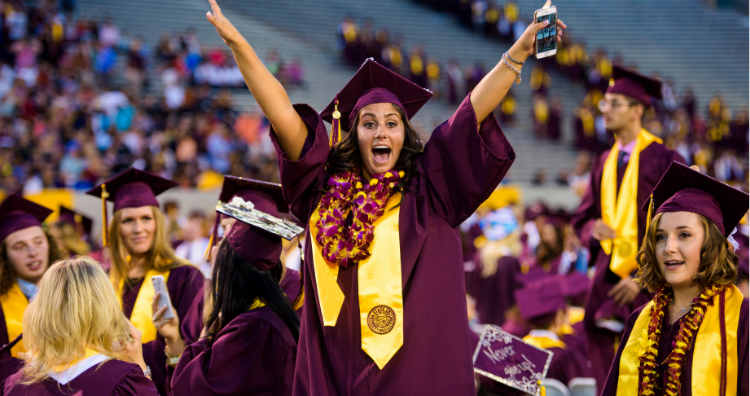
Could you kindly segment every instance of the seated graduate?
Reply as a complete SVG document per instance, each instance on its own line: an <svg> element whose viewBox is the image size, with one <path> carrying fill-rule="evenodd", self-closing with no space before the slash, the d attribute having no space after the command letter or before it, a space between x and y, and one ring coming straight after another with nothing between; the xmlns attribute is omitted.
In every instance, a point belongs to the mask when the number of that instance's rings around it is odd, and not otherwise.
<svg viewBox="0 0 750 396"><path fill-rule="evenodd" d="M20 369L23 362L19 359L21 353L25 352L24 343L19 341L22 335L22 317L31 300L36 296L39 282L52 263L60 258L57 242L45 229L41 224L54 211L23 198L17 194L10 194L0 205L0 345L7 345L0 353L0 382Z"/></svg>
<svg viewBox="0 0 750 396"><path fill-rule="evenodd" d="M521 315L531 326L531 330L527 336L523 337L523 341L536 347L548 350L554 353L547 374L547 378L553 378L567 385L571 379L579 377L590 377L588 362L583 350L579 348L572 348L564 343L559 335L566 322L566 297L558 275L544 277L515 292L516 298Z"/></svg>
<svg viewBox="0 0 750 396"><path fill-rule="evenodd" d="M101 266L90 258L82 257L59 261L46 272L39 285L39 292L24 314L23 320L24 344L28 350L23 368L0 385L0 395L7 396L25 395L50 396L81 394L86 395L158 395L155 385L148 377L150 372L143 359L141 333L123 316L117 296ZM131 363L117 359L129 359Z"/></svg>
<svg viewBox="0 0 750 396"><path fill-rule="evenodd" d="M635 281L655 295L651 301L633 313L627 321L623 337L601 395L748 395L748 301L733 284L736 278L738 258L733 249L730 235L748 209L748 194L724 184L678 163L673 163L656 186L644 208L656 213L648 226L642 246L637 256L639 267Z"/></svg>
<svg viewBox="0 0 750 396"><path fill-rule="evenodd" d="M181 357L171 372L171 390L173 395L291 395L300 322L279 284L283 270L280 260L282 245L279 235L238 220L232 225L219 246L212 273L211 290L215 291L210 314L199 341L186 348L179 336L179 321L162 319L165 307L155 313L156 325L167 344L166 354ZM256 211L278 217L278 211L274 200L257 195L253 202Z"/></svg>

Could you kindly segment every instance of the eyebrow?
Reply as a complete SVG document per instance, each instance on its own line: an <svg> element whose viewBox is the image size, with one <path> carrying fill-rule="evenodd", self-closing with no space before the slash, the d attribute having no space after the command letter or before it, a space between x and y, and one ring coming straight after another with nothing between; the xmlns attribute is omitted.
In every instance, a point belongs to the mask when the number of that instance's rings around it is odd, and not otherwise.
<svg viewBox="0 0 750 396"><path fill-rule="evenodd" d="M681 226L676 227L676 229L691 229L692 231L692 227L685 225ZM660 232L658 231L665 232L665 230L660 228L659 228L655 231Z"/></svg>
<svg viewBox="0 0 750 396"><path fill-rule="evenodd" d="M371 113L365 113L364 112L363 117L368 116L370 116L374 118L377 118L375 114ZM397 116L399 114L395 113L387 113L389 114L385 114L385 117L393 116Z"/></svg>

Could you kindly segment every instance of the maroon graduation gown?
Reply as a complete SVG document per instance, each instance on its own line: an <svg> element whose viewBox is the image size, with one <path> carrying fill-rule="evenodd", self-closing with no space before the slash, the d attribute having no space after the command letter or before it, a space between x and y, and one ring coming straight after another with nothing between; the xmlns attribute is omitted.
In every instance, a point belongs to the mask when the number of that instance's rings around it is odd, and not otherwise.
<svg viewBox="0 0 750 396"><path fill-rule="evenodd" d="M173 307L181 320L186 317L197 296L203 294L204 277L200 271L191 265L185 265L171 270L166 285ZM157 338L143 345L143 354L145 362L151 369L153 381L156 385L160 395L166 395L165 383L167 378L166 365L166 357L164 350L166 345L163 338L157 334ZM122 295L123 311L126 317L130 318L139 290L144 280L140 280L130 288L125 287ZM194 331L185 333L181 325L182 338L187 342L195 337Z"/></svg>
<svg viewBox="0 0 750 396"><path fill-rule="evenodd" d="M600 306L607 300L613 300L606 294L621 279L609 269L610 256L604 253L598 241L591 236L595 220L602 218L601 203L601 184L604 164L610 151L608 149L597 158L592 165L590 184L585 193L572 221L575 230L583 245L588 247L591 253L591 264L596 265L596 271L586 299L584 323L588 340L590 357L593 367L593 376L599 385L603 383L607 374L607 368L612 364L619 335L608 330L595 327L595 316ZM684 159L676 152L668 149L663 145L655 142L640 152L637 201L638 213L638 242L642 241L645 231L647 212L640 210L641 205L647 200L656 184L673 161L685 163ZM629 313L648 302L651 297L645 292L641 292L630 305L621 309L624 313L619 321L626 322ZM618 171L618 193L626 168L622 166Z"/></svg>
<svg viewBox="0 0 750 396"><path fill-rule="evenodd" d="M286 267L284 275L280 282L280 287L285 294L289 300L292 305L296 300L301 290L302 281L300 272ZM298 317L301 315L301 310L297 310Z"/></svg>
<svg viewBox="0 0 750 396"><path fill-rule="evenodd" d="M516 156L492 114L483 121L478 133L476 116L467 96L453 116L434 131L422 154L417 174L404 194L400 208L399 221L404 314L404 344L381 371L361 347L360 321L356 264L340 268L337 281L345 297L335 327L324 327L317 303L318 299L313 267L310 232L307 237L303 278L305 290L303 313L294 385L294 395L404 395L409 394L454 395L473 395L475 391L465 293L462 251L458 227L491 194L507 172ZM305 105L294 106L308 127L308 136L298 162L286 159L273 132L272 139L277 150L284 196L296 218L307 220L317 204L324 184L323 173L328 153L327 131L321 119L313 109Z"/></svg>
<svg viewBox="0 0 750 396"><path fill-rule="evenodd" d="M141 368L137 364L116 360L110 360L101 365L97 365L84 372L66 385L61 385L55 380L50 378L44 381L30 385L20 384L21 376L21 371L9 377L0 387L0 396L70 396L74 394L84 396L102 396L106 395L121 396L131 395L148 396L156 396L158 393L154 383L143 375Z"/></svg>
<svg viewBox="0 0 750 396"><path fill-rule="evenodd" d="M8 349L0 353L0 381L4 380L19 370L23 365L23 361L12 356L9 349ZM0 305L0 347L14 340L9 340L4 313ZM18 342L23 342L22 340Z"/></svg>
<svg viewBox="0 0 750 396"><path fill-rule="evenodd" d="M475 269L467 274L467 285L471 282L472 290L467 290L476 300L476 307L478 315L479 323L486 324L494 324L500 326L504 323L506 311L515 305L515 300L514 291L516 288L515 276L521 272L521 268L520 264L516 258L509 256L505 256L498 259L496 273L484 279L481 273L481 266L477 265Z"/></svg>
<svg viewBox="0 0 750 396"><path fill-rule="evenodd" d="M748 319L748 299L744 299L741 308L737 334L738 356L737 395L750 395L749 379L750 367L748 363L749 348L748 337L749 326ZM629 318L620 344L600 396L615 396L617 392L620 359L633 327L643 307L639 307ZM657 361L661 364L656 368L659 374L658 378L664 381L665 366L664 361L673 348L672 343L679 332L680 320L670 325L668 315L665 315L662 325L659 343ZM691 396L692 381L692 368L695 343L693 344L687 355L680 379L682 396ZM657 390L656 396L661 396L661 390ZM702 362L694 362L700 365Z"/></svg>
<svg viewBox="0 0 750 396"><path fill-rule="evenodd" d="M297 347L292 333L279 316L270 307L261 307L241 314L226 325L217 335L212 345L208 339L202 339L188 347L183 353L171 376L172 395L291 395Z"/></svg>

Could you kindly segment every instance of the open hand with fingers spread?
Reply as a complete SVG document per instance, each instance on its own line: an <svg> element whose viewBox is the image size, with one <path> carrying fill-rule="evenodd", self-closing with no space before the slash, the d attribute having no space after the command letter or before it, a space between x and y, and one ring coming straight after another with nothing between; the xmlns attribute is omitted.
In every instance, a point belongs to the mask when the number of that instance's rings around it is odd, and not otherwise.
<svg viewBox="0 0 750 396"><path fill-rule="evenodd" d="M223 14L216 1L217 0L209 0L212 10L207 12L206 16L209 21L214 26L226 45L230 46L244 39L239 32Z"/></svg>

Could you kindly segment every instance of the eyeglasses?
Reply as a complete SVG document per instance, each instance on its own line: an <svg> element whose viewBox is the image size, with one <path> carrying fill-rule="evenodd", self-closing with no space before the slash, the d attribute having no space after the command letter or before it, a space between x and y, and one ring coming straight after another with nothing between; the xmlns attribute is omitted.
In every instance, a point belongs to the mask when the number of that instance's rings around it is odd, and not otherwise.
<svg viewBox="0 0 750 396"><path fill-rule="evenodd" d="M607 108L616 108L622 106L626 106L630 107L635 105L639 103L631 102L626 102L624 103L617 100L611 100L611 101L604 99L603 99L599 101L598 105L598 109L603 112Z"/></svg>

